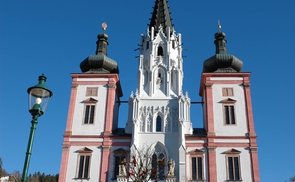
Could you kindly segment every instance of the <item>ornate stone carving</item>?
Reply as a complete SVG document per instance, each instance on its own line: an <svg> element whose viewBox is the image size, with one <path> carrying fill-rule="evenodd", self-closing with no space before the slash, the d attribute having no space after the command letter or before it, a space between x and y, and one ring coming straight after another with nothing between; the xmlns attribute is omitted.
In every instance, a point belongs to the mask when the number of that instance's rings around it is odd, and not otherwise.
<svg viewBox="0 0 295 182"><path fill-rule="evenodd" d="M147 131L149 132L153 131L151 129L152 126L151 121L150 119L147 119Z"/></svg>
<svg viewBox="0 0 295 182"><path fill-rule="evenodd" d="M67 144L63 144L62 146L62 150L69 150L71 146L72 145Z"/></svg>
<svg viewBox="0 0 295 182"><path fill-rule="evenodd" d="M139 115L141 115L140 120L140 131L143 132L145 131L145 116L142 112L141 110L141 114Z"/></svg>
<svg viewBox="0 0 295 182"><path fill-rule="evenodd" d="M211 83L205 83L204 86L207 87L211 88L213 84Z"/></svg>
<svg viewBox="0 0 295 182"><path fill-rule="evenodd" d="M250 87L250 82L245 82L243 83L244 87Z"/></svg>
<svg viewBox="0 0 295 182"><path fill-rule="evenodd" d="M175 161L171 158L170 159L168 163L168 176L174 176Z"/></svg>
<svg viewBox="0 0 295 182"><path fill-rule="evenodd" d="M119 166L119 176L126 176L127 175L126 170L126 166L125 168L124 162L126 165L126 159L125 157Z"/></svg>
<svg viewBox="0 0 295 182"><path fill-rule="evenodd" d="M170 108L168 107L166 107L165 111L165 115L168 116L170 116Z"/></svg>
<svg viewBox="0 0 295 182"><path fill-rule="evenodd" d="M110 89L116 89L116 84L112 83L108 84L107 83L107 87Z"/></svg>
<svg viewBox="0 0 295 182"><path fill-rule="evenodd" d="M176 177L172 176L167 176L165 180L165 182L176 182Z"/></svg>
<svg viewBox="0 0 295 182"><path fill-rule="evenodd" d="M162 81L161 77L158 77L156 83L157 84L161 84L162 82Z"/></svg>
<svg viewBox="0 0 295 182"><path fill-rule="evenodd" d="M144 68L147 69L149 68L149 64L148 60L145 60L144 63Z"/></svg>
<svg viewBox="0 0 295 182"><path fill-rule="evenodd" d="M73 83L71 86L71 88L77 88L78 86L78 84Z"/></svg>
<svg viewBox="0 0 295 182"><path fill-rule="evenodd" d="M160 112L162 118L164 121L164 127L166 128L165 131L168 132L177 131L178 129L178 107L171 108L167 106L143 106L138 109L139 126L140 130L141 131L145 131L149 132L153 131L153 121L156 114L157 116Z"/></svg>
<svg viewBox="0 0 295 182"><path fill-rule="evenodd" d="M130 98L134 98L134 94L133 91L131 91Z"/></svg>
<svg viewBox="0 0 295 182"><path fill-rule="evenodd" d="M178 124L179 116L178 107L173 107L172 110L173 108L172 113L172 119L173 117L172 125L173 131L177 131L178 129Z"/></svg>

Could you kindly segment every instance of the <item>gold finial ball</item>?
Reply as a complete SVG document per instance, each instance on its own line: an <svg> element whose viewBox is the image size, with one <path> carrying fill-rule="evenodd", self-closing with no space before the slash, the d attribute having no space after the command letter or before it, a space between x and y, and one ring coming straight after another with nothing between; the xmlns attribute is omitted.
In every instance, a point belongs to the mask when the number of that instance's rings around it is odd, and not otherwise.
<svg viewBox="0 0 295 182"><path fill-rule="evenodd" d="M107 27L107 25L104 21L102 24L102 28L104 32L105 31Z"/></svg>
<svg viewBox="0 0 295 182"><path fill-rule="evenodd" d="M218 21L218 29L220 30L221 29L221 25L219 19Z"/></svg>

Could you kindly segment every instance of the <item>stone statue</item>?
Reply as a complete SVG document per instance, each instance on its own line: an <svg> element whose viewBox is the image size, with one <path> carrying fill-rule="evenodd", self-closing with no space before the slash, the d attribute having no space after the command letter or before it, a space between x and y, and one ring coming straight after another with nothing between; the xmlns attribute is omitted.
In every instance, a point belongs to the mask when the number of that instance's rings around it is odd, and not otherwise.
<svg viewBox="0 0 295 182"><path fill-rule="evenodd" d="M127 175L126 170L126 166L125 168L126 163L126 159L125 157L119 166L119 176L126 176Z"/></svg>
<svg viewBox="0 0 295 182"><path fill-rule="evenodd" d="M175 161L171 158L170 159L168 163L168 176L174 176Z"/></svg>
<svg viewBox="0 0 295 182"><path fill-rule="evenodd" d="M157 84L161 84L162 82L162 81L161 77L158 77L156 83Z"/></svg>

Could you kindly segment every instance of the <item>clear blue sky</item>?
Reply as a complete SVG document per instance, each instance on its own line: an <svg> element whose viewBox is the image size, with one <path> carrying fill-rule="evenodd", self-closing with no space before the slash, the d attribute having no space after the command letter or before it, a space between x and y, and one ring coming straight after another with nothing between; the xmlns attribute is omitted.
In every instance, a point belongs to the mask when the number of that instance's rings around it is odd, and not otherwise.
<svg viewBox="0 0 295 182"><path fill-rule="evenodd" d="M108 56L116 60L119 65L121 82L124 94L122 100L127 100L131 92L137 88L137 70L138 62L135 57L140 53L133 50L138 47L140 34L145 34L155 0L109 0L105 1L89 0L85 1L77 0L26 1L16 0L0 0L0 80L1 85L0 96L0 156L3 160L4 168L9 172L16 170L22 171L30 126L31 117L27 107L27 88L36 84L39 75L44 72L47 77L47 85L54 93L46 112L39 120L36 133L29 172L41 171L50 174L59 173L62 138L66 123L69 100L71 80L70 73L81 73L79 66L81 61L95 52L97 36L101 31L101 23L105 21L109 25L106 32L109 36ZM198 94L203 61L215 54L214 39L214 34L217 30L217 20L219 19L228 41L227 48L229 53L233 54L244 62L243 72L252 72L251 81L251 89L254 114L255 128L258 135L259 155L259 161L261 181L276 182L283 182L295 175L295 121L294 117L295 89L294 83L295 74L294 70L295 64L294 50L295 36L295 0L289 0L186 0L169 0L175 30L183 35L184 59L184 91L188 91L192 101L200 101ZM194 127L202 127L201 106L191 106L192 120ZM123 103L120 115L120 126L124 127L127 120L127 105Z"/></svg>

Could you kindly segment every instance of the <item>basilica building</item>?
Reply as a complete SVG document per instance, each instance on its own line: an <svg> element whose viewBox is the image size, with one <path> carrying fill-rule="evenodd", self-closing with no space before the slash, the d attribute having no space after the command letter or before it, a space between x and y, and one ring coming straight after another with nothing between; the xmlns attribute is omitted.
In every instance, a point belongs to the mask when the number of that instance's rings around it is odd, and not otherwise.
<svg viewBox="0 0 295 182"><path fill-rule="evenodd" d="M130 95L128 103L128 116L125 128L118 128L119 112L122 93L119 75L119 66L116 61L107 56L108 36L104 31L98 35L96 54L88 57L80 63L81 73L71 74L72 82L70 100L66 128L63 136L62 155L59 178L59 182L99 182L136 181L134 172L144 164L133 162L143 158L151 161L147 166L147 170L140 170L140 175L144 176L142 181L193 182L260 182L256 137L250 93L250 72L242 72L243 61L233 55L227 53L225 34L220 29L215 35L216 54L204 61L199 90L203 112L202 120L203 128L194 128L189 114L194 111L190 109L191 101L187 93L183 93L183 76L182 35L176 33L172 21L167 0L156 0L148 28L145 34L140 35L138 66L138 85L136 91Z"/></svg>

